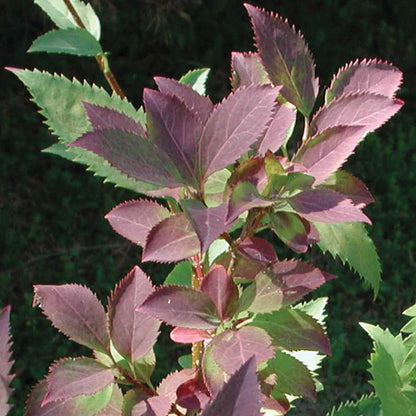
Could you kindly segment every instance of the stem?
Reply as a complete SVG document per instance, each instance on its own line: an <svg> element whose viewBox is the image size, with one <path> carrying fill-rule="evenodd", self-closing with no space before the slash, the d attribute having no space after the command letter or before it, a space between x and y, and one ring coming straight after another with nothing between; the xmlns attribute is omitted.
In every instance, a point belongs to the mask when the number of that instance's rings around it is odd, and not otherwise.
<svg viewBox="0 0 416 416"><path fill-rule="evenodd" d="M302 140L303 143L307 141L309 137L310 130L309 117L305 116L304 119L304 129L303 133Z"/></svg>
<svg viewBox="0 0 416 416"><path fill-rule="evenodd" d="M98 54L95 58L100 68L112 90L122 99L126 98L109 66L108 60L105 54ZM83 29L86 29L85 25L77 12L73 6L70 0L63 0L65 4L78 26Z"/></svg>

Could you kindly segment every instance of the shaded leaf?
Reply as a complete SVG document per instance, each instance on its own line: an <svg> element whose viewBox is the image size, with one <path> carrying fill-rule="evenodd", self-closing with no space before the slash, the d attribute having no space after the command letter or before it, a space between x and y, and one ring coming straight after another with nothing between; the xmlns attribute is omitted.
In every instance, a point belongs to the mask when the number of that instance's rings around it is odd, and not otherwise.
<svg viewBox="0 0 416 416"><path fill-rule="evenodd" d="M246 53L232 52L231 57L231 66L232 76L231 83L234 90L242 86L248 86L252 84L257 84L261 85L266 84L270 84L270 81L261 61L259 54L250 52Z"/></svg>
<svg viewBox="0 0 416 416"><path fill-rule="evenodd" d="M142 261L175 262L192 256L200 252L200 244L199 239L185 213L178 213L162 221L153 228L148 235L145 247L142 256Z"/></svg>
<svg viewBox="0 0 416 416"><path fill-rule="evenodd" d="M338 407L334 407L331 412L325 416L355 416L358 414L364 416L382 416L381 404L379 399L373 394L371 394L367 396L362 396L358 401L354 402L350 401L343 403Z"/></svg>
<svg viewBox="0 0 416 416"><path fill-rule="evenodd" d="M177 326L186 328L207 329L214 329L219 324L219 320L216 314L216 308L209 296L203 293L187 287L177 286L164 286L156 289L146 300L141 306L138 311L155 317L173 326Z"/></svg>
<svg viewBox="0 0 416 416"><path fill-rule="evenodd" d="M5 306L0 312L0 416L6 416L11 408L12 406L7 403L12 392L10 384L14 377L10 372L14 362L11 358L11 349L12 341L10 331L10 306Z"/></svg>
<svg viewBox="0 0 416 416"><path fill-rule="evenodd" d="M189 380L179 386L177 390L177 402L181 407L192 410L197 410L203 408L208 402L210 398L210 395L202 379L198 378L193 379Z"/></svg>
<svg viewBox="0 0 416 416"><path fill-rule="evenodd" d="M201 69L197 69L189 71L179 79L179 83L180 82L184 84L189 85L197 92L201 95L206 95L206 83L210 70L209 68L203 68Z"/></svg>
<svg viewBox="0 0 416 416"><path fill-rule="evenodd" d="M179 365L184 369L191 369L193 368L192 361L192 356L191 354L187 354L179 357L178 360L177 359Z"/></svg>
<svg viewBox="0 0 416 416"><path fill-rule="evenodd" d="M210 339L211 335L205 330L191 328L187 328L175 327L170 333L170 337L174 342L179 343L183 343L183 344L199 342L205 340Z"/></svg>
<svg viewBox="0 0 416 416"><path fill-rule="evenodd" d="M29 52L65 53L66 54L82 56L96 56L103 53L100 43L96 39L96 38L85 29L79 28L72 28L70 29L63 29L53 30L37 38L32 44L28 51Z"/></svg>
<svg viewBox="0 0 416 416"><path fill-rule="evenodd" d="M319 88L318 80L315 76L315 67L312 56L302 36L284 20L277 16L248 4L244 4L250 16L255 34L256 43L264 66L273 84L284 86L280 92L283 97L294 105L307 117L312 111Z"/></svg>
<svg viewBox="0 0 416 416"><path fill-rule="evenodd" d="M40 306L43 312L56 328L74 341L89 348L100 351L105 352L109 351L109 337L107 327L107 318L103 307L95 295L86 287L75 284L60 285L62 286L46 285L34 285L34 299L33 304Z"/></svg>

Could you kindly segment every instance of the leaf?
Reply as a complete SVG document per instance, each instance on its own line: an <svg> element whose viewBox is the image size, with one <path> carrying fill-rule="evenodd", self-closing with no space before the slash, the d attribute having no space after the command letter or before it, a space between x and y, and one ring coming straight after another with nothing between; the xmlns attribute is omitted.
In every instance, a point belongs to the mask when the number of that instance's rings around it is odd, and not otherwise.
<svg viewBox="0 0 416 416"><path fill-rule="evenodd" d="M161 77L155 77L154 79L161 93L178 98L176 102L177 110L178 112L180 107L178 104L179 102L184 104L192 113L196 114L202 123L206 122L214 107L209 97L200 94L190 86L172 79ZM194 138L194 143L196 143L196 139L199 139L199 136Z"/></svg>
<svg viewBox="0 0 416 416"><path fill-rule="evenodd" d="M117 385L113 385L113 390L112 395L110 399L104 409L103 409L96 414L96 416L119 416L122 414L123 394L121 390Z"/></svg>
<svg viewBox="0 0 416 416"><path fill-rule="evenodd" d="M201 363L202 373L205 384L210 392L212 397L215 397L229 378L229 376L223 370L216 362L213 357L212 350L212 342L205 347L202 358L202 365Z"/></svg>
<svg viewBox="0 0 416 416"><path fill-rule="evenodd" d="M251 358L235 373L216 396L203 410L201 416L216 416L220 415L235 416L256 416L260 414L261 403L260 398L260 388L257 380L255 359Z"/></svg>
<svg viewBox="0 0 416 416"><path fill-rule="evenodd" d="M205 178L211 174L226 167L234 162L249 150L250 146L262 136L272 118L274 104L278 89L267 86L252 85L248 87L243 87L231 94L215 107L205 125L198 146L198 162L200 177Z"/></svg>
<svg viewBox="0 0 416 416"><path fill-rule="evenodd" d="M14 363L14 362L11 358L11 349L12 341L10 331L10 313L11 307L6 305L0 312L0 416L6 416L13 405L7 404L12 391L10 384L14 377L11 373L11 369Z"/></svg>
<svg viewBox="0 0 416 416"><path fill-rule="evenodd" d="M107 318L103 307L95 295L86 287L75 284L60 285L62 286L46 285L34 285L34 299L33 304L40 306L43 312L56 328L74 341L89 348L106 353L109 351L109 337L107 327Z"/></svg>
<svg viewBox="0 0 416 416"><path fill-rule="evenodd" d="M301 34L296 32L288 23L279 17L246 3L245 6L250 16L255 34L255 38L260 56L271 81L275 85L284 85L280 92L283 97L297 107L302 114L308 116L313 109L319 86L318 80L315 76L315 67L312 56Z"/></svg>
<svg viewBox="0 0 416 416"><path fill-rule="evenodd" d="M53 30L37 38L32 44L28 51L29 52L65 53L66 54L82 56L89 56L93 57L104 53L100 44L93 35L89 33L86 29L76 28L74 29L63 29Z"/></svg>
<svg viewBox="0 0 416 416"><path fill-rule="evenodd" d="M180 82L184 84L189 85L197 92L201 95L206 95L206 83L210 70L209 68L203 68L201 69L197 69L189 71L179 79L179 83Z"/></svg>
<svg viewBox="0 0 416 416"><path fill-rule="evenodd" d="M181 285L191 287L192 271L193 269L191 263L188 261L182 261L174 266L173 270L169 274L165 280L163 285Z"/></svg>
<svg viewBox="0 0 416 416"><path fill-rule="evenodd" d="M351 200L336 192L328 189L313 189L301 192L288 200L293 209L301 216L310 221L326 223L338 223L358 221L371 224L370 219L356 206L352 204Z"/></svg>
<svg viewBox="0 0 416 416"><path fill-rule="evenodd" d="M372 60L365 60L352 62L339 69L338 73L333 78L331 84L325 94L325 102L327 104L334 99L344 95L363 93L368 93L381 95L392 98L402 82L402 74L400 70L388 63L374 59Z"/></svg>
<svg viewBox="0 0 416 416"><path fill-rule="evenodd" d="M261 264L267 266L277 261L277 256L274 248L268 241L258 237L249 237L251 238L246 238L238 244L237 248L238 252L247 258L253 261Z"/></svg>
<svg viewBox="0 0 416 416"><path fill-rule="evenodd" d="M256 366L261 362L266 361L273 357L273 350L271 346L271 340L268 334L262 329L251 326L246 326L238 330L226 330L212 340L212 354L215 361L227 374L232 374L238 369L251 357L255 357Z"/></svg>
<svg viewBox="0 0 416 416"><path fill-rule="evenodd" d="M41 7L45 13L49 15L52 20L58 27L62 29L75 28L79 27L63 0L34 0L34 3ZM71 0L72 5L81 19L87 30L98 40L100 39L100 21L91 5L92 4L87 4L79 0Z"/></svg>
<svg viewBox="0 0 416 416"><path fill-rule="evenodd" d="M371 285L376 296L381 280L381 269L377 252L373 242L368 234L364 224L355 222L356 223L339 223L335 224L321 223L314 223L321 237L321 241L317 244L324 253L329 251L334 258L338 256L341 260L343 264L348 263L352 269L356 271L365 281Z"/></svg>
<svg viewBox="0 0 416 416"><path fill-rule="evenodd" d="M257 154L261 155L265 155L269 149L272 152L277 152L286 141L291 132L296 119L296 110L294 107L287 104L279 104L276 109L272 121L267 130L263 138L259 141L258 145Z"/></svg>
<svg viewBox="0 0 416 416"><path fill-rule="evenodd" d="M147 275L136 265L116 287L109 302L109 323L112 342L119 353L128 359L132 364L151 350L156 341L159 334L159 321L154 318L148 316L137 312L137 308L141 306L146 299L153 291L153 287L151 282Z"/></svg>
<svg viewBox="0 0 416 416"><path fill-rule="evenodd" d="M194 376L194 370L190 369L182 369L184 370L177 371L170 374L162 380L157 389L159 395L168 397L170 403L176 402L177 398L176 392L178 387L185 382L193 378Z"/></svg>
<svg viewBox="0 0 416 416"><path fill-rule="evenodd" d="M154 396L146 399L134 405L131 412L131 416L167 416L171 407L169 401L166 397L162 396Z"/></svg>
<svg viewBox="0 0 416 416"><path fill-rule="evenodd" d="M177 326L186 328L207 329L215 329L219 323L215 306L209 296L203 293L187 287L177 286L164 286L156 289L146 300L140 307L138 311L155 317L173 326Z"/></svg>
<svg viewBox="0 0 416 416"><path fill-rule="evenodd" d="M136 110L127 100L123 100L117 95L110 96L105 90L96 86L91 86L85 82L81 84L77 79L72 82L63 76L53 75L46 72L24 70L9 68L28 88L35 102L41 108L41 113L46 119L46 123L58 138L61 144L67 145L91 129L83 104L86 102L115 109L139 122L142 117L142 112ZM67 157L75 162L87 165L89 170L93 171L95 175L102 177L107 181L127 189L142 193L156 189L156 186L143 183L128 177L113 167L99 156L81 148L73 147L66 153ZM38 0L39 5L41 0Z"/></svg>
<svg viewBox="0 0 416 416"><path fill-rule="evenodd" d="M350 155L353 154L354 150L364 136L365 128L358 126L340 126L325 130L319 135L306 142L302 145L293 159L293 161L301 164L307 168L309 172L315 179L315 185L321 184L341 167Z"/></svg>
<svg viewBox="0 0 416 416"><path fill-rule="evenodd" d="M343 96L334 100L327 106L322 107L315 115L312 121L310 128L313 135L319 134L330 128L340 126L358 126L365 127L366 132L371 132L377 129L398 112L403 105L403 101L393 98L372 94L353 94L355 95Z"/></svg>
<svg viewBox="0 0 416 416"><path fill-rule="evenodd" d="M314 350L319 351L327 355L331 354L331 350L328 338L325 333L324 328L314 319L305 313L294 309L281 309L270 314L257 315L253 318L252 325L265 329L272 338L274 344L290 351L303 350Z"/></svg>
<svg viewBox="0 0 416 416"><path fill-rule="evenodd" d="M211 338L211 336L206 330L186 328L176 327L170 332L170 337L174 342L183 344L192 343L203 341Z"/></svg>
<svg viewBox="0 0 416 416"><path fill-rule="evenodd" d="M169 210L153 201L141 199L142 200L133 200L124 202L111 210L105 217L109 222L114 231L136 244L144 246L149 233L153 227L166 218L170 217L170 213Z"/></svg>
<svg viewBox="0 0 416 416"><path fill-rule="evenodd" d="M200 287L201 292L207 294L213 301L216 307L217 314L222 321L232 317L235 313L239 295L238 293L238 289L232 278L228 274L225 268L220 265L214 265L205 276Z"/></svg>
<svg viewBox="0 0 416 416"><path fill-rule="evenodd" d="M210 399L210 395L202 379L201 378L195 379L195 378L187 381L178 387L177 392L177 403L182 407L186 409L192 410L196 410L200 409L206 405Z"/></svg>
<svg viewBox="0 0 416 416"><path fill-rule="evenodd" d="M232 76L231 83L234 90L242 86L248 86L252 84L260 84L258 85L270 84L270 81L261 61L259 54L250 52L246 53L232 52L231 59L231 64Z"/></svg>
<svg viewBox="0 0 416 416"><path fill-rule="evenodd" d="M178 363L183 369L192 369L192 355L190 354L186 354L181 356L177 359Z"/></svg>
<svg viewBox="0 0 416 416"><path fill-rule="evenodd" d="M102 390L114 382L114 376L111 368L106 367L91 358L68 358L57 361L53 364L46 379L48 384L48 390L42 402L42 406L51 402L70 399L83 395L88 396L92 395Z"/></svg>
<svg viewBox="0 0 416 416"><path fill-rule="evenodd" d="M203 192L203 198L208 208L209 207L216 207L220 205L224 202L224 193L226 189L227 183L232 173L226 168L213 173L213 174L208 177L204 185Z"/></svg>
<svg viewBox="0 0 416 416"><path fill-rule="evenodd" d="M175 262L192 256L200 252L200 242L190 222L184 213L178 213L162 221L153 228L148 235L147 241L142 256L142 261Z"/></svg>
<svg viewBox="0 0 416 416"><path fill-rule="evenodd" d="M332 411L325 416L355 416L359 415L366 416L382 416L381 407L379 399L373 394L371 394L367 396L362 396L358 401L354 402L350 401L342 404L338 407L333 407Z"/></svg>

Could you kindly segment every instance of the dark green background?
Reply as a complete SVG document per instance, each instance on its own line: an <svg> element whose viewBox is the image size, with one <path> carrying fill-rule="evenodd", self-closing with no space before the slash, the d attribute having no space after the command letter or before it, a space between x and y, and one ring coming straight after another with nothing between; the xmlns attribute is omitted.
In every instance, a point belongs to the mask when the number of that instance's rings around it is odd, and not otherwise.
<svg viewBox="0 0 416 416"><path fill-rule="evenodd" d="M335 355L326 360L321 379L326 387L315 406L305 401L302 414L321 415L340 400L355 399L361 393L370 391L366 369L371 343L356 322L365 321L397 329L404 323L400 312L416 301L415 271L416 145L415 109L416 103L416 2L412 0L297 0L259 1L253 3L279 13L302 30L315 57L322 86L327 86L333 73L342 65L357 58L379 58L393 62L404 72L404 84L398 95L407 102L401 112L377 132L368 136L348 163L348 170L365 181L377 201L365 210L375 224L369 228L381 258L384 280L377 300L372 302L372 293L347 268L312 249L309 261L341 276L317 294L330 296L328 329ZM39 151L54 142L24 87L13 75L1 70L0 138L1 142L0 163L1 180L0 205L0 305L11 304L17 379L15 386L16 415L21 414L24 400L31 385L45 374L51 361L60 357L85 353L50 326L38 309L31 309L32 285L77 282L89 285L104 302L109 289L139 260L139 250L114 233L102 217L115 205L136 195L103 183L79 166ZM135 105L139 105L143 87L154 87L152 75L160 75L177 78L192 68L211 67L212 73L208 85L210 95L217 101L229 90L229 59L231 50L244 51L252 48L252 31L241 0L135 0L92 0L93 5L102 21L102 43L105 50L111 51L110 62L123 90ZM34 39L53 27L48 18L29 0L0 1L0 65L43 69L106 85L93 59L25 53ZM181 351L158 348L160 366L155 376L163 377ZM171 266L146 264L142 266L157 281L163 280Z"/></svg>

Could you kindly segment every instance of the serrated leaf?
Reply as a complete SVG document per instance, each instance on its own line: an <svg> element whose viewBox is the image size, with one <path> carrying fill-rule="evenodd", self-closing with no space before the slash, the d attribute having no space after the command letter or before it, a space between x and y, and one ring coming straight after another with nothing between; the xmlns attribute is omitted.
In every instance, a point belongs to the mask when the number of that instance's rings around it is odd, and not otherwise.
<svg viewBox="0 0 416 416"><path fill-rule="evenodd" d="M312 111L319 88L318 80L315 76L315 67L312 56L301 34L297 33L295 29L289 26L288 22L277 16L248 4L244 4L250 16L255 34L255 38L262 61L272 83L276 85L283 85L280 95L293 104L307 117Z"/></svg>
<svg viewBox="0 0 416 416"><path fill-rule="evenodd" d="M123 394L121 390L117 385L113 385L113 392L111 397L105 408L100 411L96 416L121 416L122 412L123 398Z"/></svg>
<svg viewBox="0 0 416 416"><path fill-rule="evenodd" d="M261 61L259 54L250 52L246 53L232 52L231 59L231 66L232 76L231 83L234 90L242 86L248 86L252 84L260 84L258 85L270 84L270 81Z"/></svg>
<svg viewBox="0 0 416 416"><path fill-rule="evenodd" d="M250 357L254 357L257 366L260 362L266 361L273 357L273 350L271 346L271 338L263 329L250 326L246 326L238 330L227 330L216 336L211 343L212 347L212 354L215 361L227 374L232 374L240 368Z"/></svg>
<svg viewBox="0 0 416 416"><path fill-rule="evenodd" d="M341 194L328 189L312 189L301 192L288 200L292 208L301 216L310 221L325 223L340 223L356 221L372 224L370 220L357 206L353 205L352 201Z"/></svg>
<svg viewBox="0 0 416 416"><path fill-rule="evenodd" d="M90 396L102 390L114 382L114 376L111 368L106 367L91 358L77 358L75 359L70 358L56 361L51 367L48 375L46 379L48 384L48 390L42 402L42 406L51 402L70 399L83 395Z"/></svg>
<svg viewBox="0 0 416 416"><path fill-rule="evenodd" d="M8 402L10 396L12 392L10 384L14 377L11 373L11 369L14 363L14 362L11 358L11 350L12 341L10 331L10 326L9 322L10 318L10 306L5 306L0 312L0 416L6 416L11 408L12 407Z"/></svg>
<svg viewBox="0 0 416 416"><path fill-rule="evenodd" d="M340 126L325 130L319 135L304 143L299 149L293 160L293 161L301 164L307 168L309 172L315 179L315 185L321 184L342 166L347 159L352 153L363 137L365 131L365 127L355 126Z"/></svg>
<svg viewBox="0 0 416 416"><path fill-rule="evenodd" d="M34 285L34 305L39 305L43 312L57 329L74 341L89 348L100 351L105 353L109 351L109 337L107 327L107 318L103 307L95 295L86 287L75 284L69 284L60 286L48 285Z"/></svg>
<svg viewBox="0 0 416 416"><path fill-rule="evenodd" d="M251 358L237 371L223 387L216 396L203 410L201 416L216 416L220 415L235 416L250 416L259 415L261 406L260 395L260 388L257 380L255 359Z"/></svg>
<svg viewBox="0 0 416 416"><path fill-rule="evenodd" d="M185 213L178 213L162 221L154 227L153 227L148 236L142 256L142 261L174 262L188 258L198 253L201 249L198 237Z"/></svg>
<svg viewBox="0 0 416 416"><path fill-rule="evenodd" d="M416 304L408 308L403 312L403 315L407 316L416 317Z"/></svg>
<svg viewBox="0 0 416 416"><path fill-rule="evenodd" d="M324 253L329 251L334 258L339 257L344 264L347 262L353 270L355 270L364 280L370 284L373 289L375 294L377 294L381 278L381 269L377 252L373 242L368 234L364 224L355 222L356 223L314 223L321 237L321 239L318 245Z"/></svg>
<svg viewBox="0 0 416 416"><path fill-rule="evenodd" d="M313 135L319 134L330 128L340 126L360 126L365 127L366 132L371 132L377 129L398 112L403 105L403 101L396 99L374 94L356 94L352 95L344 96L334 100L327 106L322 107L315 115L311 124L311 131Z"/></svg>
<svg viewBox="0 0 416 416"><path fill-rule="evenodd" d="M188 380L192 379L195 374L193 369L182 369L184 370L177 371L170 374L162 380L157 389L158 394L164 396L168 397L170 403L175 402L177 398L176 391L179 386Z"/></svg>
<svg viewBox="0 0 416 416"><path fill-rule="evenodd" d="M305 313L294 309L281 309L270 314L265 314L257 315L253 318L252 325L265 329L272 338L274 344L290 351L303 350L314 350L319 351L325 354L331 354L331 350L328 338L325 333L324 328L314 319Z"/></svg>
<svg viewBox="0 0 416 416"><path fill-rule="evenodd" d="M188 261L182 261L174 266L173 270L169 274L164 281L164 285L181 285L191 287L192 273L193 269L191 263Z"/></svg>
<svg viewBox="0 0 416 416"><path fill-rule="evenodd" d="M93 35L85 29L76 28L74 29L60 29L51 31L37 38L32 44L28 51L29 52L36 52L59 53L82 56L91 56L91 57L103 54L103 51L100 44Z"/></svg>
<svg viewBox="0 0 416 416"><path fill-rule="evenodd" d="M132 407L131 412L131 416L167 416L171 406L167 397L163 396L153 396L141 401Z"/></svg>
<svg viewBox="0 0 416 416"><path fill-rule="evenodd" d="M331 412L325 416L355 416L359 415L366 416L382 416L382 413L380 401L374 394L369 394L371 395L361 397L358 401L354 402L350 401L342 404L338 407L334 407Z"/></svg>
<svg viewBox="0 0 416 416"><path fill-rule="evenodd" d="M206 95L206 82L211 69L207 68L203 68L201 69L197 69L189 71L179 79L179 83L180 82L184 84L189 85L197 92L201 95Z"/></svg>
<svg viewBox="0 0 416 416"><path fill-rule="evenodd" d="M141 306L138 311L155 317L173 326L177 326L186 328L207 329L214 329L220 323L216 313L216 308L209 296L203 293L187 287L177 286L164 286L156 289L146 300Z"/></svg>
<svg viewBox="0 0 416 416"><path fill-rule="evenodd" d="M170 213L168 209L151 200L137 200L127 201L113 208L105 217L109 222L112 228L119 234L136 244L144 246L149 233L153 227L163 220L169 217Z"/></svg>
<svg viewBox="0 0 416 416"><path fill-rule="evenodd" d="M274 105L278 89L265 86L252 85L248 87L243 87L231 94L215 107L205 125L198 146L198 167L201 178L205 178L211 174L226 167L234 162L249 150L250 146L262 136L272 118Z"/></svg>
<svg viewBox="0 0 416 416"><path fill-rule="evenodd" d="M212 344L208 344L205 348L203 354L201 368L202 366L202 372L205 384L210 392L212 397L215 397L229 378L229 377L225 372L216 362L213 357L212 352Z"/></svg>
<svg viewBox="0 0 416 416"><path fill-rule="evenodd" d="M159 334L159 330L160 322L156 319L137 312L137 309L153 291L153 287L151 282L147 275L136 265L116 287L109 303L110 333L114 346L120 354L127 358L133 363L151 350Z"/></svg>
<svg viewBox="0 0 416 416"><path fill-rule="evenodd" d="M79 27L71 13L63 0L34 0L34 3L41 7L58 27L62 29L75 28ZM72 5L81 19L87 30L98 40L100 39L100 21L91 5L78 0L71 0Z"/></svg>
<svg viewBox="0 0 416 416"><path fill-rule="evenodd" d="M341 68L333 78L330 86L325 93L325 100L326 104L342 95L346 95L360 93L369 93L381 95L392 98L402 82L402 74L400 70L388 63L372 59L374 60L365 60L352 62Z"/></svg>

